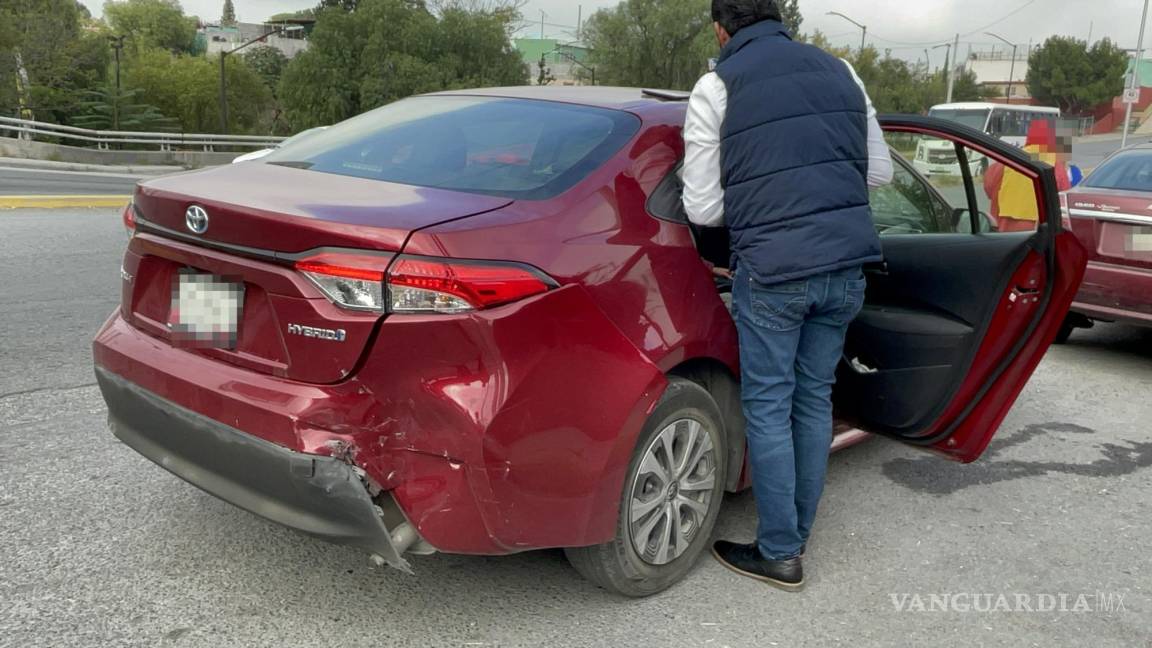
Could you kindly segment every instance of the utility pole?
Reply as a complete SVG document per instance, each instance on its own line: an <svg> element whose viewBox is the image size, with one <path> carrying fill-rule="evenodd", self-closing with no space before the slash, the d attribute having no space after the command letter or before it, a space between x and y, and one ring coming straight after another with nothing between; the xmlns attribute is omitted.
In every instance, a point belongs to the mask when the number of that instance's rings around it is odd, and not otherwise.
<svg viewBox="0 0 1152 648"><path fill-rule="evenodd" d="M577 32L576 36L578 41L583 42L582 25L582 5L578 5L578 11Z"/></svg>
<svg viewBox="0 0 1152 648"><path fill-rule="evenodd" d="M234 54L247 47L256 43L264 41L274 35L303 30L303 26L291 26L282 28L276 28L231 50L222 50L219 57L220 77L220 94L219 98L221 125L221 134L229 134L228 102L227 95L226 62L227 56Z"/></svg>
<svg viewBox="0 0 1152 648"><path fill-rule="evenodd" d="M221 134L227 135L229 131L228 107L226 83L226 58L227 52L222 50L219 57L220 87L219 105L221 125Z"/></svg>
<svg viewBox="0 0 1152 648"><path fill-rule="evenodd" d="M120 114L119 116L121 93L121 54L124 47L125 35L119 36L109 36L108 38L115 53L115 83L116 95L113 104L113 126L112 130L120 130Z"/></svg>
<svg viewBox="0 0 1152 648"><path fill-rule="evenodd" d="M960 35L957 33L953 46L949 48L949 56L954 52L957 56L953 57L949 65L947 79L948 79L947 88L947 97L946 101L950 103L953 101L957 63L959 56L959 43Z"/></svg>
<svg viewBox="0 0 1152 648"><path fill-rule="evenodd" d="M1139 87L1140 65L1143 58L1145 29L1149 10L1149 0L1145 0L1140 26L1137 53L1130 78L1128 87L1129 93L1136 91ZM1131 123L1131 118L1133 110L1133 103L1126 101L1126 113L1123 131L1122 148L1126 147L1129 135Z"/></svg>
<svg viewBox="0 0 1152 648"><path fill-rule="evenodd" d="M946 48L946 57L944 65L944 69L947 88L945 103L952 103L952 71L951 73L952 61L953 43L949 42L944 44L935 46L932 49Z"/></svg>
<svg viewBox="0 0 1152 648"><path fill-rule="evenodd" d="M540 10L541 16L541 24L540 39L542 42L545 38L545 21L547 14L542 10Z"/></svg>
<svg viewBox="0 0 1152 648"><path fill-rule="evenodd" d="M1012 57L1010 67L1010 71L1006 93L1006 98L1007 104L1012 104L1014 84L1014 72L1018 49L1017 45L998 35L990 32L985 32L985 35L999 40L1012 48Z"/></svg>

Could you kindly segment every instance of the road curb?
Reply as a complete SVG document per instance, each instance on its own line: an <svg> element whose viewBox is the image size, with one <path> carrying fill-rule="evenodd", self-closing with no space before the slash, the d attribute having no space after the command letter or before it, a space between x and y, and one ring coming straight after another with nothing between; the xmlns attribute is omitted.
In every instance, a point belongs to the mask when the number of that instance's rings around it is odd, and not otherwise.
<svg viewBox="0 0 1152 648"><path fill-rule="evenodd" d="M72 163L24 158L0 157L0 166L29 170L60 172L103 173L126 175L137 177L149 177L187 171L187 167L168 165L110 165L86 163Z"/></svg>
<svg viewBox="0 0 1152 648"><path fill-rule="evenodd" d="M73 208L97 208L120 207L126 205L131 199L130 195L39 195L37 196L0 196L0 209L13 209L36 208L52 209Z"/></svg>

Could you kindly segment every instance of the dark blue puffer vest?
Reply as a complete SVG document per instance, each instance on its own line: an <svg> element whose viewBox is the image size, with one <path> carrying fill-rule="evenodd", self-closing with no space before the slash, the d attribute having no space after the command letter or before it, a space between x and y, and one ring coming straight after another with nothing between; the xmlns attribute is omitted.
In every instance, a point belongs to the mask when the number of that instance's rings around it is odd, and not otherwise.
<svg viewBox="0 0 1152 648"><path fill-rule="evenodd" d="M843 61L812 46L794 42L780 22L766 21L740 30L724 48L717 71L728 90L727 114L722 130L721 154L726 218L736 262L759 283L772 284L882 260L880 241L872 222L867 182L868 162L866 98Z"/></svg>

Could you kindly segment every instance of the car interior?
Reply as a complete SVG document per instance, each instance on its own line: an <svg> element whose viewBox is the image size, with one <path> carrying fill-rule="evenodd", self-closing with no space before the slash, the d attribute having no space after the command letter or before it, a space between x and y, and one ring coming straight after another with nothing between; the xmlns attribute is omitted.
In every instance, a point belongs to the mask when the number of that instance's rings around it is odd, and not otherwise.
<svg viewBox="0 0 1152 648"><path fill-rule="evenodd" d="M852 421L867 430L905 438L918 438L937 420L966 375L1015 270L1031 250L1032 233L997 234L981 210L984 190L970 173L951 181L964 206L956 207L902 157L894 153L895 175L892 183L871 192L874 217L886 260L864 268L869 283L865 307L849 331L835 395L838 417ZM680 223L689 223L680 199L683 189L677 169L668 175L649 199L648 211L656 217ZM726 228L701 228L690 224L701 258L720 268L730 267L729 237ZM718 280L718 292L731 292L730 281Z"/></svg>

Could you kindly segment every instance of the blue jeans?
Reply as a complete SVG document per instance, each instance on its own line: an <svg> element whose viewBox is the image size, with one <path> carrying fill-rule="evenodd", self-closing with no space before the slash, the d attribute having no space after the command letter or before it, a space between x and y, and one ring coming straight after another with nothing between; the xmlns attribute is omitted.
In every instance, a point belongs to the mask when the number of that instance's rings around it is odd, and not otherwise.
<svg viewBox="0 0 1152 648"><path fill-rule="evenodd" d="M766 286L757 282L738 268L733 285L734 316L739 330L743 406L747 424L748 451L759 518L758 545L765 558L779 561L797 556L808 539L824 487L833 429L831 396L836 370L842 355L847 329L862 307L867 283L859 267Z"/></svg>

